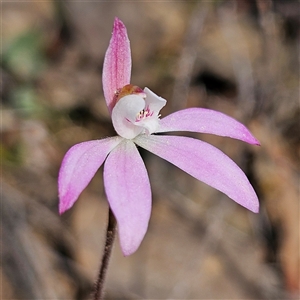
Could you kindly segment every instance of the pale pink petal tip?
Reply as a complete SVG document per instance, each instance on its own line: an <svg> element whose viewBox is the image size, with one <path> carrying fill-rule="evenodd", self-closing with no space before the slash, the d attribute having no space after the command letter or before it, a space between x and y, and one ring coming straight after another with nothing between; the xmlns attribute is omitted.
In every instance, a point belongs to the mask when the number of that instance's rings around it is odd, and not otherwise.
<svg viewBox="0 0 300 300"><path fill-rule="evenodd" d="M115 17L113 28L113 31L122 30L126 30L126 27L122 21L117 17Z"/></svg>
<svg viewBox="0 0 300 300"><path fill-rule="evenodd" d="M260 140L258 140L254 137L253 136L254 140L254 143L252 144L259 146L261 146L261 143L258 141Z"/></svg>
<svg viewBox="0 0 300 300"><path fill-rule="evenodd" d="M59 205L59 214L61 215L69 209L72 207L68 205L66 205L66 203L70 203L70 201L69 200L61 199L60 198Z"/></svg>

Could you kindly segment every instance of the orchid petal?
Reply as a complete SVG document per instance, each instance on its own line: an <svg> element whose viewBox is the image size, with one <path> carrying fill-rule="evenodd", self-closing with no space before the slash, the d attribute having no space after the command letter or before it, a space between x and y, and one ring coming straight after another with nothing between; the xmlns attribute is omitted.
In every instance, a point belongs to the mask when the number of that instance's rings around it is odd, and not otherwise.
<svg viewBox="0 0 300 300"><path fill-rule="evenodd" d="M143 130L143 127L138 126L134 124L135 121L139 112L145 108L145 102L143 98L137 95L129 95L120 99L116 104L112 111L112 119L113 125L117 133L121 136L128 139L134 138L136 136Z"/></svg>
<svg viewBox="0 0 300 300"><path fill-rule="evenodd" d="M116 91L126 85L130 83L131 71L131 56L130 43L127 35L127 31L125 26L119 18L115 18L112 35L109 46L106 52L104 60L103 69L103 74L102 78L104 94L107 105L110 112L111 112L115 104L114 97Z"/></svg>
<svg viewBox="0 0 300 300"><path fill-rule="evenodd" d="M138 128L142 128L142 129L141 133L146 134L150 134L154 133L157 129L159 125L159 119L157 116L153 115L153 116L145 118L135 122L134 124L138 126L140 127ZM132 137L133 139L136 135Z"/></svg>
<svg viewBox="0 0 300 300"><path fill-rule="evenodd" d="M146 95L146 99L145 100L146 104L152 112L154 112L155 115L158 116L161 109L165 106L167 101L164 98L160 97L154 93L148 88L147 87L143 89Z"/></svg>
<svg viewBox="0 0 300 300"><path fill-rule="evenodd" d="M134 143L129 140L125 140L110 153L104 165L104 183L107 196L110 206L117 220L118 225L120 242L123 254L127 256L135 252L143 239L148 227L151 210L151 190L148 175L143 161Z"/></svg>
<svg viewBox="0 0 300 300"><path fill-rule="evenodd" d="M165 117L160 120L160 126L156 132L185 131L205 133L213 134L221 136L229 137L241 140L250 144L254 144L259 145L259 141L255 139L248 129L242 124L236 120L222 113L213 110L201 108L190 108L182 110L173 113Z"/></svg>
<svg viewBox="0 0 300 300"><path fill-rule="evenodd" d="M77 144L69 149L63 160L59 173L58 185L59 193L59 209L60 215L70 208L71 208L83 190L88 184L104 161L108 153L123 140L121 137L106 138L108 139L90 141Z"/></svg>
<svg viewBox="0 0 300 300"><path fill-rule="evenodd" d="M216 148L202 141L187 137L169 136L156 136L152 135L148 136L140 135L133 140L140 146L177 166L192 176L215 188L224 193L229 197L241 205L254 212L258 212L259 204L258 199L254 190L243 171L227 156L222 152Z"/></svg>

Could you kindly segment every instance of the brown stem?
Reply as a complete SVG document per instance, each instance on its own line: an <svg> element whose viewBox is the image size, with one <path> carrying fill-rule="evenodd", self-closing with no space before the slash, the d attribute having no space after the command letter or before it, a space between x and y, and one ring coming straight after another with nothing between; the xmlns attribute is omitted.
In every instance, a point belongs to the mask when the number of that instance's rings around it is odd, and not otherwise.
<svg viewBox="0 0 300 300"><path fill-rule="evenodd" d="M109 261L113 246L114 239L116 231L116 220L110 208L109 209L109 215L107 229L106 236L106 240L105 247L99 272L97 280L95 284L94 293L94 300L102 300L104 296L104 283L108 267Z"/></svg>

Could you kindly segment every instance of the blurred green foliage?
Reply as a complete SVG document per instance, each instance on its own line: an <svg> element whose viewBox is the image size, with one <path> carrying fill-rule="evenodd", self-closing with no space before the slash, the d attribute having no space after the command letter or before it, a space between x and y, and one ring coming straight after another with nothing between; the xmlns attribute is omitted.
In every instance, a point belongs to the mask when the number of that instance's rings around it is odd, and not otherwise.
<svg viewBox="0 0 300 300"><path fill-rule="evenodd" d="M43 70L46 64L46 58L44 54L44 51L42 35L39 31L32 30L31 31L25 32L18 36L9 44L7 48L3 50L2 63L5 69L7 70L15 76L20 80L25 81L31 80L35 78L39 75L40 71Z"/></svg>

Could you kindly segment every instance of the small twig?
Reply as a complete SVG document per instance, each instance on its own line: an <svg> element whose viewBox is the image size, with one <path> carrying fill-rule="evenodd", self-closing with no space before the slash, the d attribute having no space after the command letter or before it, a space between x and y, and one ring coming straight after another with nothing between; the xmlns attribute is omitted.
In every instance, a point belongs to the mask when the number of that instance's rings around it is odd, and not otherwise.
<svg viewBox="0 0 300 300"><path fill-rule="evenodd" d="M110 208L109 211L109 215L107 229L106 236L106 240L105 247L99 272L97 280L95 285L94 296L93 300L102 300L104 296L104 283L107 272L109 261L111 254L113 246L114 239L116 231L116 220Z"/></svg>

